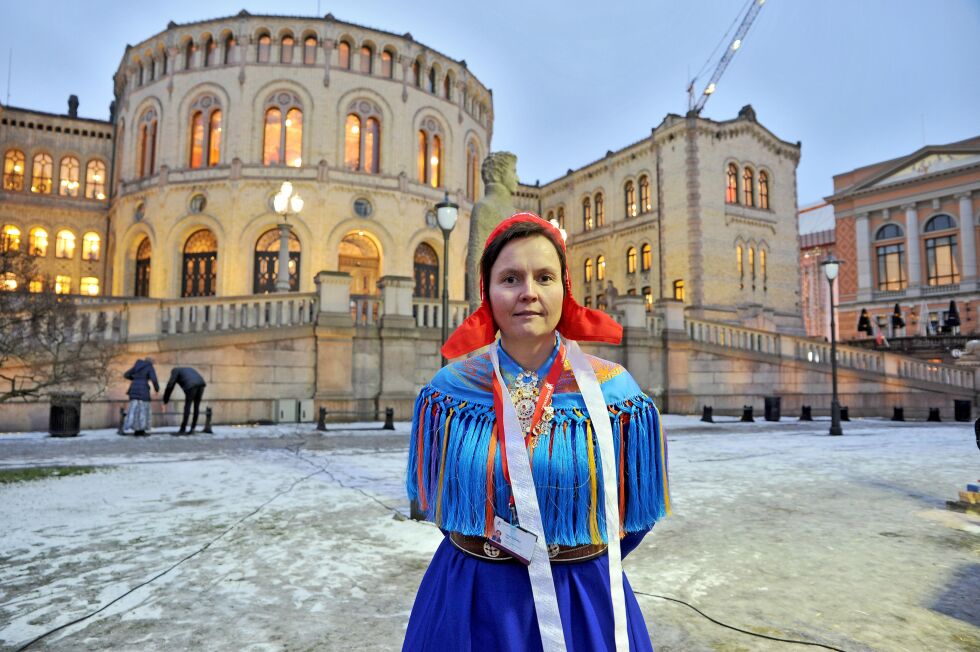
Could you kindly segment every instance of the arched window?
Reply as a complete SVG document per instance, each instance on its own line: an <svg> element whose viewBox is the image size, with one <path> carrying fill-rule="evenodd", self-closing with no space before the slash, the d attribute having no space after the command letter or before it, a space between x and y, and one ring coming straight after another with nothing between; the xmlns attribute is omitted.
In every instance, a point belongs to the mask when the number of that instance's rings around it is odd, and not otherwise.
<svg viewBox="0 0 980 652"><path fill-rule="evenodd" d="M584 262L583 275L584 273L584 282L589 284L592 280L593 276L593 263L591 258L586 258Z"/></svg>
<svg viewBox="0 0 980 652"><path fill-rule="evenodd" d="M105 200L105 194L106 164L100 160L94 159L89 161L86 167L86 174L85 197L89 199Z"/></svg>
<svg viewBox="0 0 980 652"><path fill-rule="evenodd" d="M206 41L204 46L205 48L204 63L205 67L212 67L218 64L218 44L213 38L209 36Z"/></svg>
<svg viewBox="0 0 980 652"><path fill-rule="evenodd" d="M236 57L237 43L235 37L230 34L224 39L223 58L223 63L226 65L232 64L236 62Z"/></svg>
<svg viewBox="0 0 980 652"><path fill-rule="evenodd" d="M25 156L22 151L16 149L6 150L4 159L3 180L3 189L6 191L22 191L24 187Z"/></svg>
<svg viewBox="0 0 980 652"><path fill-rule="evenodd" d="M583 229L586 231L591 231L593 227L593 223L591 205L591 200L589 197L585 197L582 202Z"/></svg>
<svg viewBox="0 0 980 652"><path fill-rule="evenodd" d="M80 286L79 290L80 294L88 296L97 296L99 293L99 282L98 278L89 276L80 278Z"/></svg>
<svg viewBox="0 0 980 652"><path fill-rule="evenodd" d="M138 148L136 160L140 177L152 176L155 172L155 161L158 118L156 110L151 107L143 111L138 123Z"/></svg>
<svg viewBox="0 0 980 652"><path fill-rule="evenodd" d="M316 36L311 35L304 38L303 53L303 61L304 65L316 65L318 40Z"/></svg>
<svg viewBox="0 0 980 652"><path fill-rule="evenodd" d="M141 87L144 83L145 67L142 61L137 62L137 85Z"/></svg>
<svg viewBox="0 0 980 652"><path fill-rule="evenodd" d="M420 243L415 250L413 263L415 282L413 296L423 298L430 298L434 299L439 297L439 262L434 248L426 243Z"/></svg>
<svg viewBox="0 0 980 652"><path fill-rule="evenodd" d="M956 222L949 214L938 214L927 221L924 228L924 232L929 232L938 231L956 228Z"/></svg>
<svg viewBox="0 0 980 652"><path fill-rule="evenodd" d="M360 70L363 74L367 74L369 75L373 73L373 65L374 51L372 47L367 45L363 45L360 50Z"/></svg>
<svg viewBox="0 0 980 652"><path fill-rule="evenodd" d="M381 55L381 63L382 67L381 72L382 76L386 78L393 78L393 54L388 50L384 50Z"/></svg>
<svg viewBox="0 0 980 652"><path fill-rule="evenodd" d="M927 283L931 286L958 283L960 279L957 246L957 236L955 232L944 235L939 235L925 239L927 271ZM924 233L930 233L953 230L957 227L955 220L949 214L938 214L927 221L924 228Z"/></svg>
<svg viewBox="0 0 980 652"><path fill-rule="evenodd" d="M750 207L755 205L754 200L754 195L753 191L754 187L754 175L753 171L750 167L746 166L743 172L743 204Z"/></svg>
<svg viewBox="0 0 980 652"><path fill-rule="evenodd" d="M760 270L762 282L763 292L767 291L767 251L760 247L759 254Z"/></svg>
<svg viewBox="0 0 980 652"><path fill-rule="evenodd" d="M475 201L479 186L480 174L480 164L479 151L476 142L471 140L467 147L466 197L471 201Z"/></svg>
<svg viewBox="0 0 980 652"><path fill-rule="evenodd" d="M380 109L369 100L356 100L349 105L345 126L345 132L344 163L346 168L353 171L362 171L374 174L379 173L380 163Z"/></svg>
<svg viewBox="0 0 980 652"><path fill-rule="evenodd" d="M749 246L748 251L748 266L750 271L751 283L751 288L753 291L757 288L755 282L756 280L755 249Z"/></svg>
<svg viewBox="0 0 980 652"><path fill-rule="evenodd" d="M140 297L149 297L149 292L150 271L151 257L151 245L148 238L144 237L140 243L137 250L136 257L134 295Z"/></svg>
<svg viewBox="0 0 980 652"><path fill-rule="evenodd" d="M673 282L673 296L675 300L683 301L685 298L685 287L683 279L678 279Z"/></svg>
<svg viewBox="0 0 980 652"><path fill-rule="evenodd" d="M624 192L625 214L627 218L634 217L637 215L637 211L635 185L632 180L628 180L624 187Z"/></svg>
<svg viewBox="0 0 980 652"><path fill-rule="evenodd" d="M254 253L254 265L253 294L275 293L279 272L279 254L281 247L281 235L278 228L273 228L263 233L257 240ZM294 232L290 230L288 243L289 255L289 292L299 292L299 278L301 258L301 244Z"/></svg>
<svg viewBox="0 0 980 652"><path fill-rule="evenodd" d="M564 206L557 208L557 218L559 225L560 230L565 228L565 215Z"/></svg>
<svg viewBox="0 0 980 652"><path fill-rule="evenodd" d="M206 95L195 100L191 107L189 162L189 167L198 168L218 165L220 158L221 136L222 127L221 123L222 115L220 105L217 99L210 95Z"/></svg>
<svg viewBox="0 0 980 652"><path fill-rule="evenodd" d="M70 156L65 156L60 160L59 185L58 193L62 196L78 197L80 185L80 165L77 158Z"/></svg>
<svg viewBox="0 0 980 652"><path fill-rule="evenodd" d="M76 237L72 232L66 229L58 232L56 238L56 257L62 259L68 259L73 258L75 249Z"/></svg>
<svg viewBox="0 0 980 652"><path fill-rule="evenodd" d="M216 293L216 275L217 241L213 233L207 229L201 229L192 234L184 244L183 255L181 297L212 296Z"/></svg>
<svg viewBox="0 0 980 652"><path fill-rule="evenodd" d="M299 100L296 96L288 92L280 92L273 95L267 100L264 121L263 154L263 166L284 165L294 167L302 167L302 143L303 115Z"/></svg>
<svg viewBox="0 0 980 652"><path fill-rule="evenodd" d="M100 235L94 232L88 232L83 235L82 242L82 260L87 261L99 261L101 252L101 239Z"/></svg>
<svg viewBox="0 0 980 652"><path fill-rule="evenodd" d="M348 114L345 126L345 140L344 157L345 167L350 170L356 170L360 169L361 120L356 114Z"/></svg>
<svg viewBox="0 0 980 652"><path fill-rule="evenodd" d="M257 52L257 63L269 63L271 56L271 46L272 42L270 34L263 34L258 37Z"/></svg>
<svg viewBox="0 0 980 652"><path fill-rule="evenodd" d="M726 182L726 191L725 200L727 204L738 204L738 199L737 184L738 170L735 163L729 163L727 167Z"/></svg>
<svg viewBox="0 0 980 652"><path fill-rule="evenodd" d="M653 306L653 301L652 288L649 286L644 286L642 289L642 295L644 299L644 304L647 312L652 312Z"/></svg>
<svg viewBox="0 0 980 652"><path fill-rule="evenodd" d="M184 58L183 70L190 70L193 66L195 53L197 49L193 40L188 40L185 44L183 52Z"/></svg>
<svg viewBox="0 0 980 652"><path fill-rule="evenodd" d="M21 232L19 228L10 224L3 225L0 244L3 252L14 251L20 251L20 242Z"/></svg>
<svg viewBox="0 0 980 652"><path fill-rule="evenodd" d="M46 257L48 246L48 234L46 230L40 227L34 227L29 234L29 247L28 251L30 255L40 257Z"/></svg>
<svg viewBox="0 0 980 652"><path fill-rule="evenodd" d="M769 174L765 171L759 171L759 207L767 210L770 208L769 197Z"/></svg>
<svg viewBox="0 0 980 652"><path fill-rule="evenodd" d="M452 99L452 80L448 72L443 81L443 94L444 98L451 101Z"/></svg>
<svg viewBox="0 0 980 652"><path fill-rule="evenodd" d="M650 243L644 243L641 247L641 271L646 272L650 270L652 266L652 251Z"/></svg>
<svg viewBox="0 0 980 652"><path fill-rule="evenodd" d="M166 48L162 48L160 56L160 64L161 76L166 75L168 71L169 56Z"/></svg>
<svg viewBox="0 0 980 652"><path fill-rule="evenodd" d="M441 187L443 183L442 175L443 151L441 132L441 128L438 122L433 118L427 118L423 120L422 125L417 134L418 146L418 178L420 183L427 184L433 187Z"/></svg>
<svg viewBox="0 0 980 652"><path fill-rule="evenodd" d="M428 75L428 83L427 88L428 92L434 94L436 93L437 79L437 72L434 66L429 68Z"/></svg>
<svg viewBox="0 0 980 652"><path fill-rule="evenodd" d="M903 237L904 233L901 227L895 224L887 224L878 229L875 238L877 241Z"/></svg>
<svg viewBox="0 0 980 652"><path fill-rule="evenodd" d="M34 155L31 184L31 192L42 194L50 194L52 190L53 178L53 160L51 155L41 153Z"/></svg>
<svg viewBox="0 0 980 652"><path fill-rule="evenodd" d="M338 45L338 68L349 70L351 67L351 45L345 41L341 41Z"/></svg>
<svg viewBox="0 0 980 652"><path fill-rule="evenodd" d="M282 37L280 44L280 63L287 64L291 64L293 61L293 57L295 46L295 42L292 36L287 35Z"/></svg>
<svg viewBox="0 0 980 652"><path fill-rule="evenodd" d="M413 68L413 75L414 85L419 88L423 87L422 86L422 72L421 74L422 67L420 59L416 59L413 63L412 70Z"/></svg>
<svg viewBox="0 0 980 652"><path fill-rule="evenodd" d="M650 187L650 181L648 175L642 175L639 180L640 208L640 212L647 213L652 210Z"/></svg>
<svg viewBox="0 0 980 652"><path fill-rule="evenodd" d="M627 273L632 274L636 273L637 269L637 252L635 247L629 247L626 254L626 263Z"/></svg>
<svg viewBox="0 0 980 652"><path fill-rule="evenodd" d="M739 285L740 289L744 289L744 270L743 247L742 245L736 245L736 262L737 272L739 279Z"/></svg>
<svg viewBox="0 0 980 652"><path fill-rule="evenodd" d="M606 263L605 259L603 255L598 255L596 261L596 277L599 282L605 280L606 274Z"/></svg>

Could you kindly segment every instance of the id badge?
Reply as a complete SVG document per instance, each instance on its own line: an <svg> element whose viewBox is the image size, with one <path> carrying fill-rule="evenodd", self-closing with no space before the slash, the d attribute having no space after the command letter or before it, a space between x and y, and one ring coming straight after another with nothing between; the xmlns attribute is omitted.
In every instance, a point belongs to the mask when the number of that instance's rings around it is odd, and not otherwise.
<svg viewBox="0 0 980 652"><path fill-rule="evenodd" d="M498 516L494 517L494 531L489 540L492 544L509 554L525 565L529 565L534 552L537 539L536 535L516 525L509 523Z"/></svg>

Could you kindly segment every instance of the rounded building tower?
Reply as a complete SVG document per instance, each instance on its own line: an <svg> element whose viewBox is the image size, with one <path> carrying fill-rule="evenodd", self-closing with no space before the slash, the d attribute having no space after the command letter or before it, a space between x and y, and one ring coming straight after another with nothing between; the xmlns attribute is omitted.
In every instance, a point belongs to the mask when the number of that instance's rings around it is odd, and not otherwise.
<svg viewBox="0 0 980 652"><path fill-rule="evenodd" d="M128 49L115 76L115 152L110 215L111 294L156 297L235 296L276 291L281 218L271 200L285 180L306 200L301 213L288 216L291 291L312 292L316 273L323 270L351 273L351 295L376 295L376 282L383 274L416 278L416 297L440 297L442 236L430 212L446 193L460 205L460 222L451 239L450 257L464 261L469 219L474 200L481 194L480 164L489 150L493 118L491 93L468 71L466 65L403 36L326 18L251 15L243 11L238 16L176 25ZM454 273L449 290L454 299L462 299L464 278Z"/></svg>

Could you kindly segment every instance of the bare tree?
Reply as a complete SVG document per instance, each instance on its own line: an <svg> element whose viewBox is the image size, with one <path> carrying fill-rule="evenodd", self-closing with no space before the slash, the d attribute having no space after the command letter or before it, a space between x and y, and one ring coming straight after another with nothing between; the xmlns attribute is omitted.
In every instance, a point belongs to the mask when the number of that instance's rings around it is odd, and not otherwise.
<svg viewBox="0 0 980 652"><path fill-rule="evenodd" d="M89 398L103 394L108 383L110 363L118 347L106 336L107 328L105 313L100 312L94 320L89 313L80 311L75 298L55 293L50 281L41 277L31 256L21 251L9 249L0 253L0 403L16 400L35 401L51 391L67 389L85 391ZM43 283L39 291L30 292L30 281Z"/></svg>

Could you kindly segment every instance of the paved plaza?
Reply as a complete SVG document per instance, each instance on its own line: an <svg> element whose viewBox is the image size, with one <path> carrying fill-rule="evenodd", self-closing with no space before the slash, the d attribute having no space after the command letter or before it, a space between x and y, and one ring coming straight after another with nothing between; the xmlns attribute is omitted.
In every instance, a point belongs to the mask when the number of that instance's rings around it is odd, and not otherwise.
<svg viewBox="0 0 980 652"><path fill-rule="evenodd" d="M32 644L28 650L399 650L416 589L441 535L436 527L407 520L403 481L409 425L400 422L395 432L376 429L379 424L352 424L319 434L309 425L215 428L215 434L172 438L170 427L141 440L98 430L74 439L51 439L40 433L0 435L0 480L10 480L24 467L89 466L94 472L0 483L0 650L12 650L64 624L83 619ZM980 459L970 423L894 423L873 418L845 423L845 437L826 437L827 421L700 424L695 418L666 416L674 515L657 526L624 564L659 652L824 649L762 638L717 624L676 599L731 627L774 638L804 641L846 651L980 650L980 517L948 511L944 503L980 476Z"/></svg>

